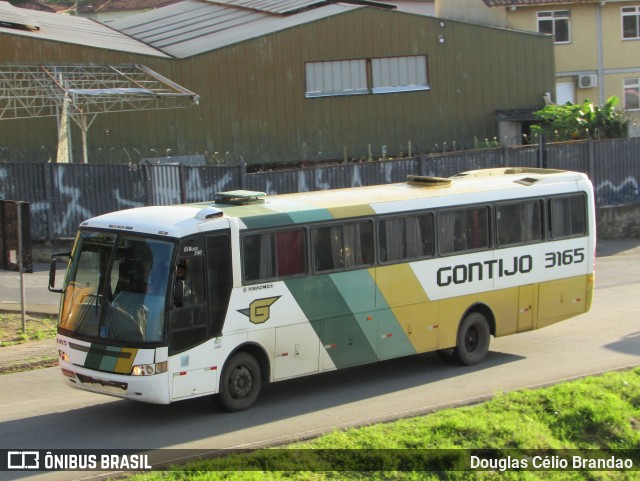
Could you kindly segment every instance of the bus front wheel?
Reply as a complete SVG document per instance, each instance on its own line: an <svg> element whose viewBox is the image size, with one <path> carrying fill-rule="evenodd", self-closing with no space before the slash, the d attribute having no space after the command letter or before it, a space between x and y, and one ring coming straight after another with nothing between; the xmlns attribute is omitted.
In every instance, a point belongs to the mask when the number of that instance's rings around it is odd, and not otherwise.
<svg viewBox="0 0 640 481"><path fill-rule="evenodd" d="M219 402L224 409L231 412L235 412L245 410L252 406L258 397L261 389L261 372L259 364L253 356L244 352L233 355L223 369L220 385Z"/></svg>
<svg viewBox="0 0 640 481"><path fill-rule="evenodd" d="M457 336L457 345L455 351L455 356L462 364L470 366L480 363L485 357L489 349L490 339L490 330L488 321L484 315L478 312L471 312L465 317L460 325Z"/></svg>

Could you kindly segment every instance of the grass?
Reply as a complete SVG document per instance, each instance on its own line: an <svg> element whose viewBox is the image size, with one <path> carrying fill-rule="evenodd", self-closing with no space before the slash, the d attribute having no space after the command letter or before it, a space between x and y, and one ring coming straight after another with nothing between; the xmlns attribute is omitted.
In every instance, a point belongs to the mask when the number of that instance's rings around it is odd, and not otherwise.
<svg viewBox="0 0 640 481"><path fill-rule="evenodd" d="M0 347L9 346L37 340L50 339L54 339L56 335L56 320L49 317L28 317L26 320L26 333L22 329L22 321L21 314L17 313L4 313L0 315Z"/></svg>
<svg viewBox="0 0 640 481"><path fill-rule="evenodd" d="M263 480L286 481L367 480L532 480L640 480L640 367L627 371L609 373L540 389L500 394L490 401L478 405L444 410L424 416L332 433L310 441L281 448L194 462L168 470L133 476L134 481L170 481ZM469 450L493 450L494 456L514 455L514 459L521 460L549 449L562 454L586 453L585 456L596 456L592 450L632 450L615 452L620 456L632 456L636 471L499 470L469 471ZM424 456L436 456L428 459L432 466L445 466L442 472L424 471ZM463 470L445 470L452 466L463 466ZM296 469L283 470L297 462ZM373 472L371 466L382 467Z"/></svg>
<svg viewBox="0 0 640 481"><path fill-rule="evenodd" d="M0 313L0 349L39 340L54 339L56 335L56 320L50 317L30 317L26 319L26 333L22 329L22 319L20 313ZM9 363L0 365L0 374L10 373L51 366L58 362L54 352L39 355L37 354L33 357L12 359Z"/></svg>

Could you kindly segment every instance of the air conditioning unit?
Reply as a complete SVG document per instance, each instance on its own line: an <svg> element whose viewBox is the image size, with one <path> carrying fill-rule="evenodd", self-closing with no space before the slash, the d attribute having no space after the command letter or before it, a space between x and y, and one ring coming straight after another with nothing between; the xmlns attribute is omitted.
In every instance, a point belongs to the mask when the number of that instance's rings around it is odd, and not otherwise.
<svg viewBox="0 0 640 481"><path fill-rule="evenodd" d="M578 75L578 88L582 88L584 89L597 87L597 83L598 77L596 74L590 74L586 75Z"/></svg>

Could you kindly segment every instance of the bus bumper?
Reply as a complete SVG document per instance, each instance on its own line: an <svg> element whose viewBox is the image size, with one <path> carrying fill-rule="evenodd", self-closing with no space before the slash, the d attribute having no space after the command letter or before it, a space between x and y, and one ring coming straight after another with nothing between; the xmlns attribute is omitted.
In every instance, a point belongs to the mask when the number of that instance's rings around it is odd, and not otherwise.
<svg viewBox="0 0 640 481"><path fill-rule="evenodd" d="M59 364L65 384L72 388L116 397L157 404L170 404L168 377L167 373L145 376L122 375L102 372L91 370L60 360Z"/></svg>

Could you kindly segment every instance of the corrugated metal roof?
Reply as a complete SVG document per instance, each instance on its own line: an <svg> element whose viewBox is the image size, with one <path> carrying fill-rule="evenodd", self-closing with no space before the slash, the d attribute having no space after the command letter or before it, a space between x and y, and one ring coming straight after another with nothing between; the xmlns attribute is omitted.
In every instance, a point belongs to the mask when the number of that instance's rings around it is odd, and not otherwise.
<svg viewBox="0 0 640 481"><path fill-rule="evenodd" d="M110 28L103 24L87 18L29 10L28 15L29 19L40 27L40 31L32 31L13 28L0 25L0 34L9 34L79 45L154 56L159 57L167 57L166 54L122 33ZM15 10L21 11L7 3L0 1L0 15L7 15L15 14Z"/></svg>
<svg viewBox="0 0 640 481"><path fill-rule="evenodd" d="M327 3L326 0L208 0L213 3L269 13L285 15L290 14Z"/></svg>
<svg viewBox="0 0 640 481"><path fill-rule="evenodd" d="M397 10L402 12L432 17L435 16L435 7L434 3L430 2L420 1L400 1L392 3L397 7Z"/></svg>
<svg viewBox="0 0 640 481"><path fill-rule="evenodd" d="M186 0L177 4L113 22L110 26L126 34L178 58L184 58L196 55L282 30L363 7L354 5L338 4L329 4L289 16L283 16L270 13L244 9L195 0Z"/></svg>
<svg viewBox="0 0 640 481"><path fill-rule="evenodd" d="M13 28L25 30L40 30L40 25L28 16L26 11L14 7L7 2L0 2L0 27Z"/></svg>

